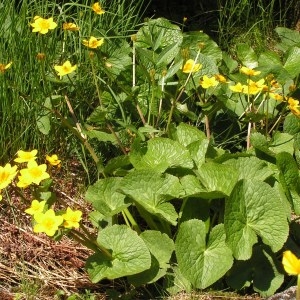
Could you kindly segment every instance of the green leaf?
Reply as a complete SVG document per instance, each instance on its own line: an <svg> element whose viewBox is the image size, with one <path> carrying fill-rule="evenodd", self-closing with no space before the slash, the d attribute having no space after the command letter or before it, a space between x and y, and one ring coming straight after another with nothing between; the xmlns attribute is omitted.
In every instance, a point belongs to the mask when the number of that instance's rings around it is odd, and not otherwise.
<svg viewBox="0 0 300 300"><path fill-rule="evenodd" d="M114 174L114 176L117 172L119 174L123 169L125 174L127 173L126 168L131 165L128 155L120 155L108 161L108 162L104 169L104 173L107 174Z"/></svg>
<svg viewBox="0 0 300 300"><path fill-rule="evenodd" d="M224 164L232 166L234 169L238 170L239 175L238 180L243 179L255 179L263 181L274 174L274 171L270 169L266 163L256 157L252 156L253 157L239 157L236 159L231 159L227 160Z"/></svg>
<svg viewBox="0 0 300 300"><path fill-rule="evenodd" d="M118 143L117 142L115 136L112 134L107 133L102 131L96 130L85 130L84 133L91 139L95 138L99 141L104 142L110 142L114 144Z"/></svg>
<svg viewBox="0 0 300 300"><path fill-rule="evenodd" d="M206 139L206 135L201 131L195 127L187 124L185 123L180 123L177 127L171 130L171 135L170 133L172 139L177 141L182 145L185 147L194 142L199 140L201 141L205 139Z"/></svg>
<svg viewBox="0 0 300 300"><path fill-rule="evenodd" d="M276 190L264 182L257 180L244 179L239 181L234 188L230 196L225 203L225 208L224 223L226 234L226 243L232 250L235 258L239 260L245 260L250 258L252 254L252 247L258 240L258 236L262 239L263 243L270 246L273 251L275 252L281 249L288 236L288 226L285 209L279 196Z"/></svg>
<svg viewBox="0 0 300 300"><path fill-rule="evenodd" d="M239 59L242 63L245 66L249 68L256 68L258 65L258 61L257 56L254 51L248 44L242 43L241 44L237 44L236 48L237 50L237 55Z"/></svg>
<svg viewBox="0 0 300 300"><path fill-rule="evenodd" d="M238 62L236 60L232 59L232 58L227 52L223 52L222 55L223 60L225 64L228 69L228 72L231 73L237 69L238 67Z"/></svg>
<svg viewBox="0 0 300 300"><path fill-rule="evenodd" d="M238 174L237 170L230 166L229 165L219 164L212 162L207 162L209 163L202 164L198 171L200 181L207 191L212 192L220 192L225 196L229 196L232 190L238 179Z"/></svg>
<svg viewBox="0 0 300 300"><path fill-rule="evenodd" d="M122 178L112 177L110 178L106 178L98 180L95 184L89 187L86 193L85 197L88 202L92 203L93 207L102 214L107 217L112 216L120 212L131 204L125 202L125 195L121 194L118 190L121 184Z"/></svg>
<svg viewBox="0 0 300 300"><path fill-rule="evenodd" d="M286 52L289 48L300 44L300 33L297 31L289 29L285 27L277 27L275 30L281 40L281 43L276 46L279 49L284 52Z"/></svg>
<svg viewBox="0 0 300 300"><path fill-rule="evenodd" d="M114 225L99 231L97 242L103 247L107 249L111 252L111 258L110 258L99 252L94 254L87 259L86 264L86 268L90 278L93 283L96 283L105 278L109 280L139 273L150 268L151 264L151 258L150 253L143 239L137 235L137 233L126 226L122 225Z"/></svg>
<svg viewBox="0 0 300 300"><path fill-rule="evenodd" d="M294 150L294 141L293 136L287 133L277 132L273 135L272 139L269 144L269 149L273 151L274 153L287 152L291 154L293 154Z"/></svg>
<svg viewBox="0 0 300 300"><path fill-rule="evenodd" d="M194 287L203 289L211 285L224 276L227 271L231 268L233 261L232 253L225 243L225 233L223 224L220 224L214 227L211 231L207 243L206 242L206 230L204 222L194 219L181 223L175 243L175 250L179 268L182 274L191 282Z"/></svg>
<svg viewBox="0 0 300 300"><path fill-rule="evenodd" d="M294 115L295 114L290 114L285 117L283 127L284 132L290 134L290 135L294 135L299 132L300 132L300 118Z"/></svg>
<svg viewBox="0 0 300 300"><path fill-rule="evenodd" d="M157 281L158 279L166 275L167 269L170 267L169 262L171 258L172 253L175 249L173 240L169 238L167 234L163 234L158 231L152 230L148 230L143 232L140 236L144 241L150 252L151 253L153 262L150 269L138 274L139 275L133 275L128 278L129 282L135 285L140 285Z"/></svg>
<svg viewBox="0 0 300 300"><path fill-rule="evenodd" d="M191 169L193 166L193 162L187 149L180 144L179 142L171 140L167 138L154 138L149 140L146 145L142 146L142 144L137 140L133 143L132 150L130 153L130 161L136 169L153 169L159 172L163 172L169 168L179 167Z"/></svg>
<svg viewBox="0 0 300 300"><path fill-rule="evenodd" d="M49 118L50 113L45 114L47 115L42 115L38 116L37 121L36 119L37 125L37 127L39 131L45 135L48 135L50 131L51 128L50 117Z"/></svg>
<svg viewBox="0 0 300 300"><path fill-rule="evenodd" d="M279 262L275 254L270 251L269 248L263 245L258 245L254 247L252 256L249 260L243 261L237 261L233 266L229 273L229 275L226 280L229 285L234 289L241 290L245 287L250 285L252 282L254 290L264 297L270 296L274 294L284 281L284 277L281 262Z"/></svg>
<svg viewBox="0 0 300 300"><path fill-rule="evenodd" d="M284 67L288 72L291 76L293 78L297 76L300 72L300 48L298 47L293 47L289 49L286 55L287 55L286 61L285 62Z"/></svg>
<svg viewBox="0 0 300 300"><path fill-rule="evenodd" d="M184 195L184 191L177 177L167 174L163 175L156 171L149 169L151 170L135 170L124 177L121 184L120 189L123 193L130 197L150 213L164 219L175 226L176 222L178 216L173 205L166 202L175 198L179 198Z"/></svg>

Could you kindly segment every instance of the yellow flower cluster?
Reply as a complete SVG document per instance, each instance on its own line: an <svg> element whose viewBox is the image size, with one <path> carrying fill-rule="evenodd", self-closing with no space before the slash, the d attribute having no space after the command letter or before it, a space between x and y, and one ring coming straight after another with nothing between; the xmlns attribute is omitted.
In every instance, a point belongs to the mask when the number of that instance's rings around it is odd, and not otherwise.
<svg viewBox="0 0 300 300"><path fill-rule="evenodd" d="M55 29L58 25L53 19L52 17L48 18L43 18L39 16L34 16L34 22L30 24L32 28L32 32L37 32L41 34L47 34L51 30ZM55 65L54 68L57 73L57 75L61 77L69 74L75 71L78 65L72 65L70 61L68 60L61 65ZM92 49L96 49L101 46L104 42L104 38L99 39L93 36L91 36L87 41L85 38L82 42L85 46ZM63 30L68 31L79 31L80 29L75 23L69 22L64 22L62 26ZM96 2L90 7L96 14L101 15L105 13L105 11L101 6L100 2ZM0 72L4 73L11 65L11 61L9 64L0 64ZM40 52L37 56L37 60L44 60L45 54Z"/></svg>
<svg viewBox="0 0 300 300"><path fill-rule="evenodd" d="M0 191L8 187L14 180L18 173L20 174L16 186L21 188L25 188L32 184L38 185L45 179L50 177L46 170L47 168L46 164L39 165L36 161L38 151L35 149L31 151L26 151L20 150L17 152L17 156L13 161L17 163L26 165L26 167L19 170L18 169L17 165L12 166L9 162L4 167L0 166ZM31 206L25 210L26 213L33 216L35 223L33 230L36 233L45 233L49 236L53 236L57 231L61 225L66 229L79 228L79 223L82 217L82 212L78 210L73 211L71 208L67 208L64 214L56 215L53 209L48 209L45 200L41 201L35 199L31 201ZM52 166L60 166L61 162L56 154L51 155L46 155L46 161ZM2 198L0 195L0 201Z"/></svg>

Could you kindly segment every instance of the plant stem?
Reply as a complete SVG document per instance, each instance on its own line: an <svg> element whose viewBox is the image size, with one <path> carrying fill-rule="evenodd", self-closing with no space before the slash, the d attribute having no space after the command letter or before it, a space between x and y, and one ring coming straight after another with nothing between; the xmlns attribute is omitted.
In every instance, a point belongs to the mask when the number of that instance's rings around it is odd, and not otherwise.
<svg viewBox="0 0 300 300"><path fill-rule="evenodd" d="M137 223L128 209L129 208L125 208L123 211L123 212L126 216L127 218L130 222L134 230L139 234L141 233L141 231Z"/></svg>
<svg viewBox="0 0 300 300"><path fill-rule="evenodd" d="M296 300L300 300L300 275L298 275L297 278L297 285L296 296Z"/></svg>

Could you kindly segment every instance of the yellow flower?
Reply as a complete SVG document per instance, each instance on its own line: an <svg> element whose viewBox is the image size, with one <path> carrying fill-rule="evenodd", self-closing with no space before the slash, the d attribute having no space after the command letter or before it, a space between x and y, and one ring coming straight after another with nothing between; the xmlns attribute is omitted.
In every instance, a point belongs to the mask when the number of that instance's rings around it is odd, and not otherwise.
<svg viewBox="0 0 300 300"><path fill-rule="evenodd" d="M104 38L99 39L99 40L96 38L92 36L91 36L89 40L83 40L82 44L89 48L95 49L101 46L104 42Z"/></svg>
<svg viewBox="0 0 300 300"><path fill-rule="evenodd" d="M38 151L35 149L31 151L25 151L19 150L17 153L18 158L14 159L15 162L20 163L28 162L37 158L36 156Z"/></svg>
<svg viewBox="0 0 300 300"><path fill-rule="evenodd" d="M12 63L11 61L10 63L6 64L0 64L0 72L3 73L9 68L11 67Z"/></svg>
<svg viewBox="0 0 300 300"><path fill-rule="evenodd" d="M249 76L253 76L258 75L262 72L260 71L256 71L250 68L248 68L244 66L240 68L240 72L245 74Z"/></svg>
<svg viewBox="0 0 300 300"><path fill-rule="evenodd" d="M57 27L57 23L54 22L52 18L45 19L39 16L35 16L34 19L34 23L29 24L33 27L32 32L38 32L42 34L44 34L48 33L48 31L56 28Z"/></svg>
<svg viewBox="0 0 300 300"><path fill-rule="evenodd" d="M281 102L282 100L283 102L284 98L281 94L270 92L269 94L270 98L274 99Z"/></svg>
<svg viewBox="0 0 300 300"><path fill-rule="evenodd" d="M299 275L300 273L300 261L292 252L288 250L283 253L282 263L285 270L289 275Z"/></svg>
<svg viewBox="0 0 300 300"><path fill-rule="evenodd" d="M46 171L47 167L46 164L38 165L35 161L31 160L33 161L29 161L27 165L27 168L20 170L21 177L20 175L19 177L19 181L22 183L34 183L38 185L41 181L50 177L48 173ZM18 183L17 186L19 186Z"/></svg>
<svg viewBox="0 0 300 300"><path fill-rule="evenodd" d="M185 73L193 73L199 71L202 67L202 65L198 63L195 63L195 61L191 59L188 59L182 68L182 72Z"/></svg>
<svg viewBox="0 0 300 300"><path fill-rule="evenodd" d="M215 77L216 80L222 83L226 83L227 82L225 77L224 76L220 74L216 74Z"/></svg>
<svg viewBox="0 0 300 300"><path fill-rule="evenodd" d="M260 81L255 82L249 79L248 81L247 79L248 86L247 84L245 91L244 89L244 93L248 94L253 95L258 93L267 87L268 86L264 85L265 80L264 79L258 80Z"/></svg>
<svg viewBox="0 0 300 300"><path fill-rule="evenodd" d="M229 87L233 92L242 93L243 93L246 87L247 86L243 85L239 82L237 84L233 86L229 86Z"/></svg>
<svg viewBox="0 0 300 300"><path fill-rule="evenodd" d="M62 160L59 160L57 155L55 154L54 154L50 156L48 155L46 155L46 160L51 164L49 165L56 166L60 165L61 161Z"/></svg>
<svg viewBox="0 0 300 300"><path fill-rule="evenodd" d="M69 74L76 70L77 66L77 65L72 66L69 60L68 60L62 65L55 65L54 68L57 72L60 77L64 76L65 75Z"/></svg>
<svg viewBox="0 0 300 300"><path fill-rule="evenodd" d="M17 166L13 166L13 168L8 162L4 167L0 166L0 190L7 187L12 181L16 175L17 173Z"/></svg>
<svg viewBox="0 0 300 300"><path fill-rule="evenodd" d="M43 201L39 202L38 200L33 200L30 207L24 211L26 212L26 213L30 215L35 215L37 213L42 213L44 209L46 202L47 201Z"/></svg>
<svg viewBox="0 0 300 300"><path fill-rule="evenodd" d="M202 79L201 81L200 79L200 84L204 89L208 89L209 87L213 87L218 85L219 83L216 79L215 77L209 77L205 75L204 75Z"/></svg>
<svg viewBox="0 0 300 300"><path fill-rule="evenodd" d="M92 10L97 14L101 15L105 13L105 10L103 10L99 2L97 2L92 5Z"/></svg>
<svg viewBox="0 0 300 300"><path fill-rule="evenodd" d="M78 31L80 28L76 26L76 24L70 22L70 23L65 22L64 24L63 22L63 30L74 31Z"/></svg>
<svg viewBox="0 0 300 300"><path fill-rule="evenodd" d="M290 98L289 96L288 101L289 108L294 115L299 116L300 116L300 108L299 101L291 97Z"/></svg>
<svg viewBox="0 0 300 300"><path fill-rule="evenodd" d="M63 225L64 225L65 228L70 228L74 227L75 228L79 228L79 223L81 219L82 213L82 212L78 210L74 211L72 209L68 207L66 213L62 215L63 219L65 220Z"/></svg>
<svg viewBox="0 0 300 300"><path fill-rule="evenodd" d="M33 231L36 233L45 233L49 236L53 236L58 229L58 228L63 222L63 217L61 216L56 216L54 211L51 208L44 213L39 212L39 213L34 214L34 219L37 223L34 227Z"/></svg>

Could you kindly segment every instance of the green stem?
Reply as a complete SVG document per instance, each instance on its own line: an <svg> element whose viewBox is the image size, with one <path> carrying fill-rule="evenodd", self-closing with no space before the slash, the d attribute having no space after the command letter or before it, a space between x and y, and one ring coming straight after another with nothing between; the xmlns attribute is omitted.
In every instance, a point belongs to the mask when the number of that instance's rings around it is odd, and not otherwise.
<svg viewBox="0 0 300 300"><path fill-rule="evenodd" d="M300 275L298 275L297 278L297 285L296 296L296 300L300 300Z"/></svg>
<svg viewBox="0 0 300 300"><path fill-rule="evenodd" d="M141 233L141 231L137 223L128 209L129 208L125 208L123 211L124 215L125 214L127 219L128 219L132 226L135 231L139 234Z"/></svg>

